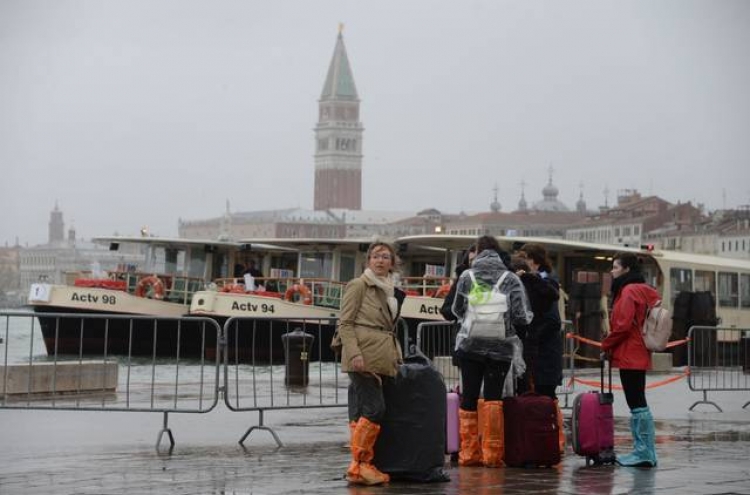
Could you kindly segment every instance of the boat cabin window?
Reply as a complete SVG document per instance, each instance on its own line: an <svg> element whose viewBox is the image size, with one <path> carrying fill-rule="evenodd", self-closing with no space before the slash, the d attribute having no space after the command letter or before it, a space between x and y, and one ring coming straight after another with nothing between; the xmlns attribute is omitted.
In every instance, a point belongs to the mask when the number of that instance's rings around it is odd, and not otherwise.
<svg viewBox="0 0 750 495"><path fill-rule="evenodd" d="M219 278L226 278L230 276L229 271L229 257L227 253L213 253L213 257L210 271L209 280L213 280Z"/></svg>
<svg viewBox="0 0 750 495"><path fill-rule="evenodd" d="M145 272L164 273L166 262L166 255L164 247L152 246L149 249L145 267Z"/></svg>
<svg viewBox="0 0 750 495"><path fill-rule="evenodd" d="M740 304L741 308L750 308L750 274L740 274L740 284L739 288L740 296Z"/></svg>
<svg viewBox="0 0 750 495"><path fill-rule="evenodd" d="M356 256L353 254L347 254L341 253L340 264L339 276L338 281L347 282L355 278L356 266Z"/></svg>
<svg viewBox="0 0 750 495"><path fill-rule="evenodd" d="M718 299L720 307L737 308L739 296L738 277L738 273L719 272L718 280L719 284L718 289Z"/></svg>
<svg viewBox="0 0 750 495"><path fill-rule="evenodd" d="M190 250L190 257L188 271L188 276L193 277L204 278L205 272L206 259L207 253L203 249L198 248Z"/></svg>
<svg viewBox="0 0 750 495"><path fill-rule="evenodd" d="M331 253L306 252L308 253L301 253L300 270L300 277L305 278L331 278L332 274L332 267L333 257Z"/></svg>
<svg viewBox="0 0 750 495"><path fill-rule="evenodd" d="M672 304L673 304L678 294L682 291L693 291L692 276L692 272L690 269L676 268L670 268L671 299Z"/></svg>
<svg viewBox="0 0 750 495"><path fill-rule="evenodd" d="M177 249L166 248L164 251L165 266L164 267L164 273L173 274L181 272L184 265L185 252Z"/></svg>
<svg viewBox="0 0 750 495"><path fill-rule="evenodd" d="M293 278L297 268L298 258L296 253L282 253L280 254L273 254L270 258L270 270L268 274L263 274L272 278Z"/></svg>
<svg viewBox="0 0 750 495"><path fill-rule="evenodd" d="M716 300L716 273L713 271L699 270L695 270L694 285L694 289L696 292L703 291L709 291L713 296Z"/></svg>

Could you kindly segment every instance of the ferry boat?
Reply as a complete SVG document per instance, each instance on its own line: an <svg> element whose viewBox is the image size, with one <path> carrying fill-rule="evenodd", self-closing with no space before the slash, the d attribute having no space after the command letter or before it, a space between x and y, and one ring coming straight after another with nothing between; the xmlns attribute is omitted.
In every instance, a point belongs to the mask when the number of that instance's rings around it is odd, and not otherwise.
<svg viewBox="0 0 750 495"><path fill-rule="evenodd" d="M662 306L673 310L675 321L672 340L683 339L691 321L682 312L684 307L676 307L686 299L681 296L701 297L710 307L709 316L701 325L741 328L750 328L750 261L746 260L655 249L650 245L630 247L547 238L503 236L495 236L501 247L511 254L527 243L541 244L547 250L561 287L561 315L572 321L577 330L582 336L598 341L602 339L602 329L607 323L607 302L611 281L612 256L618 252L633 252L642 260L642 270L646 281L657 289L662 296ZM429 249L442 250L451 267L466 248L477 240L477 236L443 234L400 237L396 243L399 249ZM714 337L715 341L702 343L705 351L733 359L740 351L736 332L723 332L719 330ZM598 362L598 349L590 346L582 346L582 358ZM673 350L675 365L685 364L685 346Z"/></svg>
<svg viewBox="0 0 750 495"><path fill-rule="evenodd" d="M373 239L289 239L269 238L247 240L242 242L264 245L265 249L253 249L252 255L260 258L261 273L268 276L254 278L250 284L237 277L216 281L216 288L195 293L190 309L190 315L213 317L223 325L230 318L235 317L235 325L228 329L228 349L231 356L242 361L284 361L284 346L278 338L289 330L297 327L316 338L309 351L309 358L313 360L332 361L335 357L329 346L340 311L342 295L347 282L361 274L366 263L366 252ZM401 314L408 327L400 329L400 340L406 344L413 340L415 327L421 321L442 320L439 310L450 281L445 275L443 253L430 248L416 247L400 252L398 269L400 278L397 282L407 293ZM273 330L273 324L284 326L284 330Z"/></svg>
<svg viewBox="0 0 750 495"><path fill-rule="evenodd" d="M251 248L240 243L208 240L148 237L116 237L95 237L92 242L108 245L111 251L128 253L127 262L120 263L116 269L104 272L80 271L65 274L63 284L33 283L30 289L28 304L37 314L48 354L97 355L170 356L197 357L201 355L201 327L189 325L182 327L178 342L175 336L176 320L167 320L188 314L193 295L215 279L224 279L240 255ZM154 317L151 319L128 319L106 318L110 315L129 315ZM52 313L65 313L66 317L44 316ZM133 264L134 256L142 261ZM155 320L159 327L155 331Z"/></svg>

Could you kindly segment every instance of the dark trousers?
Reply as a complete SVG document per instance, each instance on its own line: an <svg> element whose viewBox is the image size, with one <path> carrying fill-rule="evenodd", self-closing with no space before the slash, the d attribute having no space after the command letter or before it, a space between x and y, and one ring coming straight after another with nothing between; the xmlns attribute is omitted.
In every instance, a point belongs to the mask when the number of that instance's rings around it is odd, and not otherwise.
<svg viewBox="0 0 750 495"><path fill-rule="evenodd" d="M504 382L510 367L510 362L485 360L487 361L476 361L471 359L463 358L460 361L460 366L463 388L461 402L461 409L469 411L476 411L478 399L483 386L483 396L486 401L492 401L501 400Z"/></svg>
<svg viewBox="0 0 750 495"><path fill-rule="evenodd" d="M350 421L356 421L363 416L370 421L379 425L385 413L386 407L381 381L371 374L366 374L354 372L349 372L348 374L350 381L348 400L348 411ZM390 378L381 376L382 381Z"/></svg>
<svg viewBox="0 0 750 495"><path fill-rule="evenodd" d="M619 370L622 387L628 405L631 410L642 407L647 407L645 392L645 381L646 374L645 370L621 369Z"/></svg>
<svg viewBox="0 0 750 495"><path fill-rule="evenodd" d="M556 392L557 385L547 385L535 384L535 392L541 395L547 396L555 400L557 399Z"/></svg>

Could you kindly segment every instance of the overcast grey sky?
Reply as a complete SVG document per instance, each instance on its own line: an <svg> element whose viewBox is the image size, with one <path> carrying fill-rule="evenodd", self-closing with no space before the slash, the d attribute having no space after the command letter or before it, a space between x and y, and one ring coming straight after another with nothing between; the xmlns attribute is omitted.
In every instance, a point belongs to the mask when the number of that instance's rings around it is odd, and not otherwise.
<svg viewBox="0 0 750 495"><path fill-rule="evenodd" d="M503 212L516 209L523 179L528 202L538 201L551 163L561 200L573 208L582 186L589 207L603 205L607 186L611 205L619 189L632 188L676 202L692 200L713 209L750 203L750 2L744 1L436 1L294 1L186 0L68 1L1 0L0 9L0 243L46 243L49 214L57 199L68 228L75 225L79 238L113 234L135 234L143 224L159 235L176 235L178 220L220 216L228 199L233 211L294 207L312 208L317 103L334 47L339 22L345 23L344 38L360 97L363 127L363 209L416 211L431 206L449 213L487 211L497 182Z"/></svg>

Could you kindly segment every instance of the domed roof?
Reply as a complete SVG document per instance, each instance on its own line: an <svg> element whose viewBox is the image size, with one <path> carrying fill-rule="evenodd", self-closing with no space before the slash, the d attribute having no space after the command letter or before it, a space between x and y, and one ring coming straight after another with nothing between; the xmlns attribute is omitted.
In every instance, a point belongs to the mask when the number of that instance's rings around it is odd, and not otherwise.
<svg viewBox="0 0 750 495"><path fill-rule="evenodd" d="M543 200L535 203L532 209L538 211L569 211L569 208L557 199L557 196L559 192L557 187L552 184L551 172L549 181L542 190Z"/></svg>
<svg viewBox="0 0 750 495"><path fill-rule="evenodd" d="M552 184L551 179L549 183L543 188L542 192L544 199L555 199L559 193L558 188Z"/></svg>
<svg viewBox="0 0 750 495"><path fill-rule="evenodd" d="M498 187L496 183L493 189L494 193L494 199L490 204L490 210L495 213L499 212L501 209L501 205L499 201L498 200Z"/></svg>

